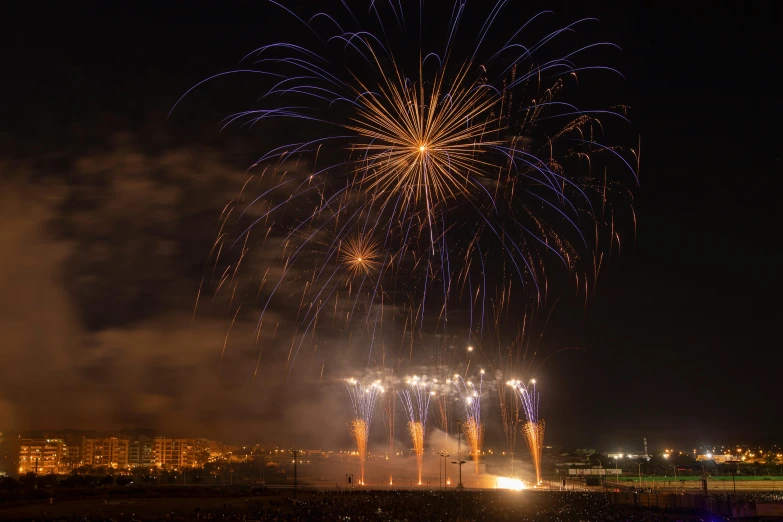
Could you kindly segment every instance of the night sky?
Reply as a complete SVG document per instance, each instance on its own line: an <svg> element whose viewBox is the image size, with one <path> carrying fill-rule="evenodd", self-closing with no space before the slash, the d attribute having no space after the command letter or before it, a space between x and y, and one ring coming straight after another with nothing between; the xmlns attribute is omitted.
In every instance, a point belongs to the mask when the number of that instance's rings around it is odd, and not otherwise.
<svg viewBox="0 0 783 522"><path fill-rule="evenodd" d="M167 120L167 112L190 86L212 74L232 68L244 54L268 42L301 30L265 1L230 1L210 3L155 2L155 8L129 3L40 4L3 10L3 77L0 83L0 355L0 429L139 427L240 440L292 437L307 445L342 443L347 395L341 386L312 383L283 386L273 379L251 380L241 348L229 355L228 376L216 372L227 324L226 314L204 312L190 327L194 300L221 209L238 188L245 168L265 149L263 132L220 131L219 119L253 100L254 84L232 79L200 89ZM640 187L635 191L636 237L626 222L621 254L614 253L587 302L570 289L546 304L553 316L544 329L543 312L536 326L544 356L559 350L538 371L548 441L562 445L634 450L645 436L652 446L779 441L783 426L779 411L781 295L777 198L780 193L780 2L725 2L705 9L685 2L589 3L559 1L543 4L519 2L513 13L525 19L544 7L555 11L554 25L588 15L601 19L593 34L623 47L609 59L627 78L586 94L631 105L631 145L641 136ZM279 360L264 362L272 373ZM308 12L313 4L292 3Z"/></svg>

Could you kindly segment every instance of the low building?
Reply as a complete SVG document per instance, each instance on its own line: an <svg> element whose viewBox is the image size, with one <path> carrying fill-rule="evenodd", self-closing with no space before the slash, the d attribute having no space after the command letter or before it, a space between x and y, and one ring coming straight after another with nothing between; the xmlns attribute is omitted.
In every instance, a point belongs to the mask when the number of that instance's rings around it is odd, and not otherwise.
<svg viewBox="0 0 783 522"><path fill-rule="evenodd" d="M270 454L274 453L274 450L279 449L278 443L273 442L261 442L254 444L252 449L252 453L256 455L263 454Z"/></svg>
<svg viewBox="0 0 783 522"><path fill-rule="evenodd" d="M703 455L697 455L696 460L699 461L713 461L717 463L736 462L740 460L736 455L726 454L714 454L708 453Z"/></svg>
<svg viewBox="0 0 783 522"><path fill-rule="evenodd" d="M14 476L18 473L19 444L20 438L16 435L5 433L0 433L0 475Z"/></svg>
<svg viewBox="0 0 783 522"><path fill-rule="evenodd" d="M588 468L568 468L568 475L585 476L596 476L615 475L622 475L622 471L618 468L611 468L593 467Z"/></svg>

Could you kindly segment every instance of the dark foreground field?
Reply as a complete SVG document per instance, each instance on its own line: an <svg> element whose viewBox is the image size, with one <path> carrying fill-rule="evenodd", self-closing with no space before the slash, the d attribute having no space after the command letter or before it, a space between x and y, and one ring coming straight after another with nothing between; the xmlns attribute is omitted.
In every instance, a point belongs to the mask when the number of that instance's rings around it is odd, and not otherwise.
<svg viewBox="0 0 783 522"><path fill-rule="evenodd" d="M211 497L206 489L199 496L191 495L187 498L165 498L176 491L146 491L151 498L126 497L122 498L95 498L13 501L0 504L0 520L87 520L91 521L215 520L298 522L303 521L405 521L409 522L494 521L576 521L610 520L621 521L651 520L668 521L724 520L720 515L696 509L677 509L634 505L634 501L622 503L615 497L603 493L538 491L465 491L460 493L453 491L314 491L300 490L294 498L293 492L260 491L255 496L248 493L218 496L218 491ZM729 503L735 506L752 506L756 500L767 502L771 500L746 496L733 498ZM727 499L712 499L726 504Z"/></svg>
<svg viewBox="0 0 783 522"><path fill-rule="evenodd" d="M44 502L5 508L0 507L0 520L104 520L109 519L117 521L144 520L159 520L175 518L204 518L208 514L219 520L221 513L248 514L245 499L233 497L225 498L131 498L123 500L109 500L91 499L69 500L52 503Z"/></svg>

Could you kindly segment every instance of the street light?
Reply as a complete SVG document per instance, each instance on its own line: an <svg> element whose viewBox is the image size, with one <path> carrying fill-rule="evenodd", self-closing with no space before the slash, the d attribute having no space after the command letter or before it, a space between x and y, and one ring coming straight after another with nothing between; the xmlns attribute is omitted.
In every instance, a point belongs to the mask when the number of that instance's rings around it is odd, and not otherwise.
<svg viewBox="0 0 783 522"><path fill-rule="evenodd" d="M602 460L598 458L595 459L598 460L600 468L599 469L599 474L600 480L602 485L604 485L604 478L602 473L601 472L603 471L603 467Z"/></svg>
<svg viewBox="0 0 783 522"><path fill-rule="evenodd" d="M672 465L671 467L672 467L674 471L675 485L675 490L679 489L678 488L677 479L677 472L676 465Z"/></svg>
<svg viewBox="0 0 783 522"><path fill-rule="evenodd" d="M454 464L458 464L459 470L459 479L457 487L458 491L463 489L463 484L461 478L461 473L462 465L466 462L461 460L461 436L463 420L457 420L458 428L458 462L451 462Z"/></svg>
<svg viewBox="0 0 783 522"><path fill-rule="evenodd" d="M639 487L641 490L642 483L641 478L640 463L637 463L638 468L639 472Z"/></svg>
<svg viewBox="0 0 783 522"><path fill-rule="evenodd" d="M617 470L618 470L618 457L616 456L614 457L615 463L615 470L616 468L615 477L615 482L619 484L619 474Z"/></svg>
<svg viewBox="0 0 783 522"><path fill-rule="evenodd" d="M446 489L445 487L445 481L447 473L446 468L447 464L447 460L446 459L451 456L450 455L445 453L445 451L443 451L438 454L440 458L444 458L443 479L444 483L442 486L441 483L441 475L440 466L439 469L439 488Z"/></svg>
<svg viewBox="0 0 783 522"><path fill-rule="evenodd" d="M294 496L296 496L297 486L297 462L298 450L293 450L292 453L293 453L294 461Z"/></svg>

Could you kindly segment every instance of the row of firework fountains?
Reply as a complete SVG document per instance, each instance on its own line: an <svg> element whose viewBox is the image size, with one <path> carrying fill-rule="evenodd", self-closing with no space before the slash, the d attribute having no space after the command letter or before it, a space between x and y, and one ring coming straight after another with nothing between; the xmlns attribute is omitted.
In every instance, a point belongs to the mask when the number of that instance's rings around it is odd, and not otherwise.
<svg viewBox="0 0 783 522"><path fill-rule="evenodd" d="M433 388L441 383L456 390L464 406L465 420L460 423L475 464L476 475L479 473L479 460L484 440L484 425L481 419L481 405L484 370L480 370L478 384L457 374L443 383L416 376L407 379L397 392L408 419L408 429L417 463L418 484L422 485L422 470L430 400L439 393ZM355 440L360 464L360 484L364 485L370 427L375 407L379 398L388 391L379 378L366 384L354 378L345 380L353 408L353 418L350 425L352 435ZM541 463L545 425L544 420L539 418L539 396L534 378L527 383L519 380L511 380L506 383L514 392L515 403L523 413L525 421L521 429L526 441L535 471L537 485L541 483Z"/></svg>

